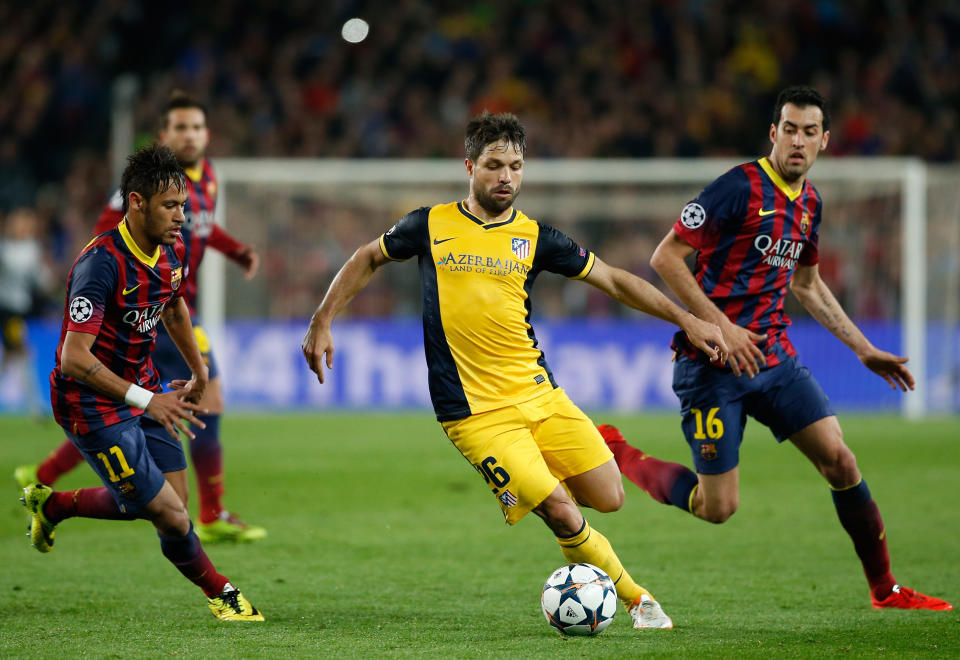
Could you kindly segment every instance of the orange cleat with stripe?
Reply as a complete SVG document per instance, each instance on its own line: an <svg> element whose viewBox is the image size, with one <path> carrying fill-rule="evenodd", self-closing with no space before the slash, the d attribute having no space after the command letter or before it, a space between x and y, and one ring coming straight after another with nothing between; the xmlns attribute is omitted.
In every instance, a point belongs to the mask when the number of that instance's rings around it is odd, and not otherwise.
<svg viewBox="0 0 960 660"><path fill-rule="evenodd" d="M898 585L894 585L892 593L880 601L871 595L872 607L876 609L894 608L903 609L921 609L943 611L953 610L952 604L943 600L922 594L911 589Z"/></svg>

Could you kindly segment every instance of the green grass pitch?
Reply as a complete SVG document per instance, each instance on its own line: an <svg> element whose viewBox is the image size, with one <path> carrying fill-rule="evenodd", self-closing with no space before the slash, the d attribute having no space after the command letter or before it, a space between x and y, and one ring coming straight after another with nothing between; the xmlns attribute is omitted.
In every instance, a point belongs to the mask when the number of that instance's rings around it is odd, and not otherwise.
<svg viewBox="0 0 960 660"><path fill-rule="evenodd" d="M654 593L677 624L673 631L633 631L622 608L611 626L597 638L562 638L546 624L538 606L542 582L565 561L546 527L533 515L508 529L480 477L453 448L429 413L247 416L235 413L224 418L228 505L251 522L267 526L270 537L253 545L207 547L218 569L230 577L266 616L266 624L220 624L208 612L202 594L165 561L149 523L70 520L58 527L55 551L44 556L31 549L24 534L26 517L11 477L15 465L40 459L63 438L54 424L0 416L0 594L0 657L432 657L436 658L681 657L957 657L960 653L960 612L874 611L850 541L837 522L825 483L793 446L777 446L765 429L751 421L741 454L741 509L727 524L714 526L655 502L628 482L625 508L613 514L585 513L592 524L610 539L631 574ZM897 417L841 416L846 435L884 515L895 574L909 586L960 604L957 420L906 423ZM617 422L631 440L664 458L690 463L676 415L594 415L595 420ZM82 466L58 484L63 489L97 484L90 468Z"/></svg>

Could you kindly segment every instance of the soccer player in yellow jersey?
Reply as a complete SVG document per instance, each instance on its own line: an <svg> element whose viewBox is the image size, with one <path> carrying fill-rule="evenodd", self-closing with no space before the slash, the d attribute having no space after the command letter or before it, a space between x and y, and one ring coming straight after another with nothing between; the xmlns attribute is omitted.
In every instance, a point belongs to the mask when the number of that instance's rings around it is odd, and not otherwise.
<svg viewBox="0 0 960 660"><path fill-rule="evenodd" d="M450 440L480 473L498 501L507 522L513 525L531 510L543 520L555 535L566 560L594 564L610 574L636 628L672 628L673 623L650 593L633 581L605 537L587 524L577 504L608 513L620 509L625 498L617 464L594 425L556 384L529 322L531 286L543 269L590 283L622 303L679 325L692 343L717 359L727 353L720 329L680 309L645 280L608 265L557 230L539 223L513 207L523 177L525 130L513 114L482 114L468 122L465 165L470 187L467 200L421 208L409 213L379 238L359 248L340 270L311 320L301 348L310 367L324 381L323 363L332 369L334 346L330 325L338 312L366 285L376 269L390 261L418 256L423 300L423 327L431 397L439 421Z"/></svg>

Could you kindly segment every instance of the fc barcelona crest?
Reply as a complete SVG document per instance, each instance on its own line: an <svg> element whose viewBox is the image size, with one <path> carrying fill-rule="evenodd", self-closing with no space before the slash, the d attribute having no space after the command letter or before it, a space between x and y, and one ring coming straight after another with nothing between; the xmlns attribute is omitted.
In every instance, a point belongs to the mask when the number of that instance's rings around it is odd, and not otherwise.
<svg viewBox="0 0 960 660"><path fill-rule="evenodd" d="M518 259L522 260L527 258L530 254L530 243L529 239L511 238L511 249Z"/></svg>
<svg viewBox="0 0 960 660"><path fill-rule="evenodd" d="M701 443L700 448L700 452L703 459L707 461L712 461L717 459L718 455L715 443Z"/></svg>
<svg viewBox="0 0 960 660"><path fill-rule="evenodd" d="M177 290L182 280L182 267L177 267L171 271L171 286L173 290Z"/></svg>
<svg viewBox="0 0 960 660"><path fill-rule="evenodd" d="M809 218L809 214L805 212L802 215L800 226L801 233L805 235L807 234L810 226Z"/></svg>

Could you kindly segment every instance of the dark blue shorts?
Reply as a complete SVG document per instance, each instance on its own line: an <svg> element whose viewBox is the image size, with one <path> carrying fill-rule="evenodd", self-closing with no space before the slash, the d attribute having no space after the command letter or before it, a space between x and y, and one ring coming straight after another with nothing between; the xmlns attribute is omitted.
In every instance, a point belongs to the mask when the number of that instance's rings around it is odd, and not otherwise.
<svg viewBox="0 0 960 660"><path fill-rule="evenodd" d="M825 394L808 369L800 364L796 357L783 356L781 364L761 371L753 380L745 375L738 378L731 371L718 369L702 361L678 355L674 367L673 389L681 401L682 429L691 450L696 472L703 474L719 474L729 471L738 465L740 447L748 414L769 428L780 443L798 431L821 419L835 414Z"/></svg>
<svg viewBox="0 0 960 660"><path fill-rule="evenodd" d="M165 390L170 381L178 379L189 380L193 374L180 352L162 324L158 324L156 344L151 356ZM201 325L194 324L193 329L201 355L209 370L209 380L216 378L219 374L216 362L213 355L209 340Z"/></svg>
<svg viewBox="0 0 960 660"><path fill-rule="evenodd" d="M164 427L145 414L84 435L77 435L67 432L67 436L97 473L123 512L137 515L158 494L165 481L164 473L186 469L186 460L181 442L173 438Z"/></svg>

